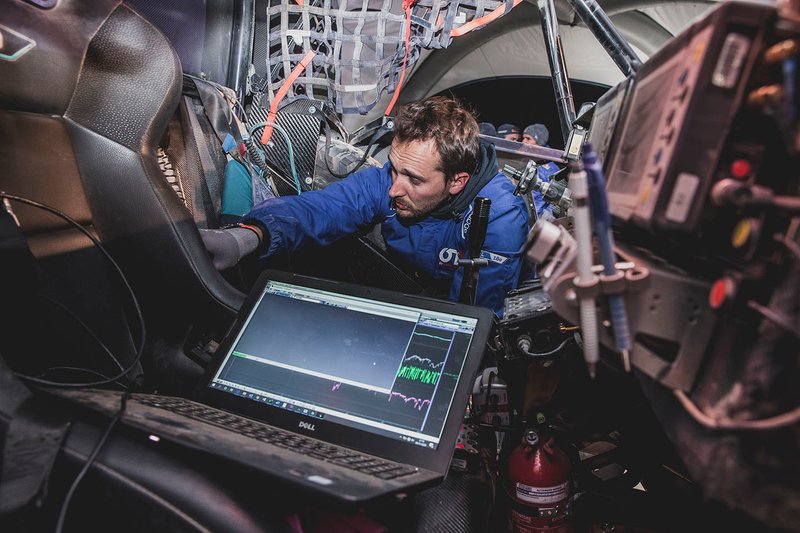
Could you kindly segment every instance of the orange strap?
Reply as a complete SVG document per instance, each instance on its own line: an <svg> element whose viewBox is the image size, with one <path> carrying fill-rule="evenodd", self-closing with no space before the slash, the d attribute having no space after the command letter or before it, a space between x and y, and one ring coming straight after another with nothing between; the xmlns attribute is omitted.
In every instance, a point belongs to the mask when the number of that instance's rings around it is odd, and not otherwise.
<svg viewBox="0 0 800 533"><path fill-rule="evenodd" d="M238 226L239 227L251 230L258 236L259 244L263 241L264 235L262 230L259 226L249 224L239 223Z"/></svg>
<svg viewBox="0 0 800 533"><path fill-rule="evenodd" d="M389 116L398 98L405 78L411 31L411 7L415 1L404 0L404 9L406 16L405 48L400 79L396 88L392 99L385 112L385 116Z"/></svg>
<svg viewBox="0 0 800 533"><path fill-rule="evenodd" d="M505 13L506 5L502 4L489 14L471 21L451 30L451 37L457 37L463 35L477 28L485 25L493 21L501 16ZM523 0L514 0L513 3L512 8L517 6Z"/></svg>
<svg viewBox="0 0 800 533"><path fill-rule="evenodd" d="M269 141L273 132L273 127L269 124L274 124L277 113L278 104L285 96L291 86L299 76L308 66L316 55L314 51L309 51L294 68L290 74L277 92L271 104L267 120L268 125L264 129L261 139L261 144L266 145Z"/></svg>

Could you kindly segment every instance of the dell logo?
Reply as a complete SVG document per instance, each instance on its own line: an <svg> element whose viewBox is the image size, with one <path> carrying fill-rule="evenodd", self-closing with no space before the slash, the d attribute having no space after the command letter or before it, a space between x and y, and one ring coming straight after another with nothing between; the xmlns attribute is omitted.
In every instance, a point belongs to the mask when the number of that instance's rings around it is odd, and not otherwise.
<svg viewBox="0 0 800 533"><path fill-rule="evenodd" d="M314 424L302 421L300 421L298 426L302 429L305 429L311 431L315 431L315 427Z"/></svg>

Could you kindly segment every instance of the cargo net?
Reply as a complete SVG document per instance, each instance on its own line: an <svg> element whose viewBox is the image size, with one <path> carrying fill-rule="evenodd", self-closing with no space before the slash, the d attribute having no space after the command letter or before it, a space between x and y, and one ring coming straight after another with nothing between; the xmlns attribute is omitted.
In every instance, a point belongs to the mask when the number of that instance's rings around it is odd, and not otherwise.
<svg viewBox="0 0 800 533"><path fill-rule="evenodd" d="M374 107L384 92L395 92L404 69L408 69L418 60L420 48L435 49L448 47L453 38L483 26L507 12L522 0L469 0L462 1L422 0L415 2L392 0L321 0L305 2L262 0L257 3L253 88L269 101L303 95L328 102L330 108L340 114L366 113ZM291 86L280 90L288 82Z"/></svg>

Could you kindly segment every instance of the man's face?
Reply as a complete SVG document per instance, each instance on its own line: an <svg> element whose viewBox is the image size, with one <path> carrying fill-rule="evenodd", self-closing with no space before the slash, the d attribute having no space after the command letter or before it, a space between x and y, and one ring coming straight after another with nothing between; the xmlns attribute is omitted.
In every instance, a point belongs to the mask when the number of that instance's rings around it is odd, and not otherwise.
<svg viewBox="0 0 800 533"><path fill-rule="evenodd" d="M504 137L506 140L510 140L519 142L521 139L519 133L515 133L513 132L505 135Z"/></svg>
<svg viewBox="0 0 800 533"><path fill-rule="evenodd" d="M525 144L533 145L537 145L537 143L534 137L526 133L527 134L523 134L522 142Z"/></svg>
<svg viewBox="0 0 800 533"><path fill-rule="evenodd" d="M388 156L392 182L389 192L398 218L410 220L423 218L451 196L461 191L470 174L461 173L449 181L440 169L440 158L434 141L430 139L425 141L393 142Z"/></svg>

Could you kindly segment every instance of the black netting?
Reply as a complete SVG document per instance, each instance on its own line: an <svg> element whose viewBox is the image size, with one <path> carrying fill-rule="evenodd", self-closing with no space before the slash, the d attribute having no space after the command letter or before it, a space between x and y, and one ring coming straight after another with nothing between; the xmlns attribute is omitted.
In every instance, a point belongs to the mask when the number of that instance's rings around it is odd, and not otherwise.
<svg viewBox="0 0 800 533"><path fill-rule="evenodd" d="M297 78L288 92L288 96L302 95L325 101L338 113L366 113L373 108L384 92L393 92L399 80L405 49L406 19L401 0L318 0L299 3L277 0L262 0L257 3L257 27L254 48L255 84L271 102L293 69L310 50L316 54L311 65ZM411 32L406 69L417 61L420 48L443 48L449 45L453 37L470 28L477 28L511 9L519 1L476 0L456 1L420 0L411 7Z"/></svg>

